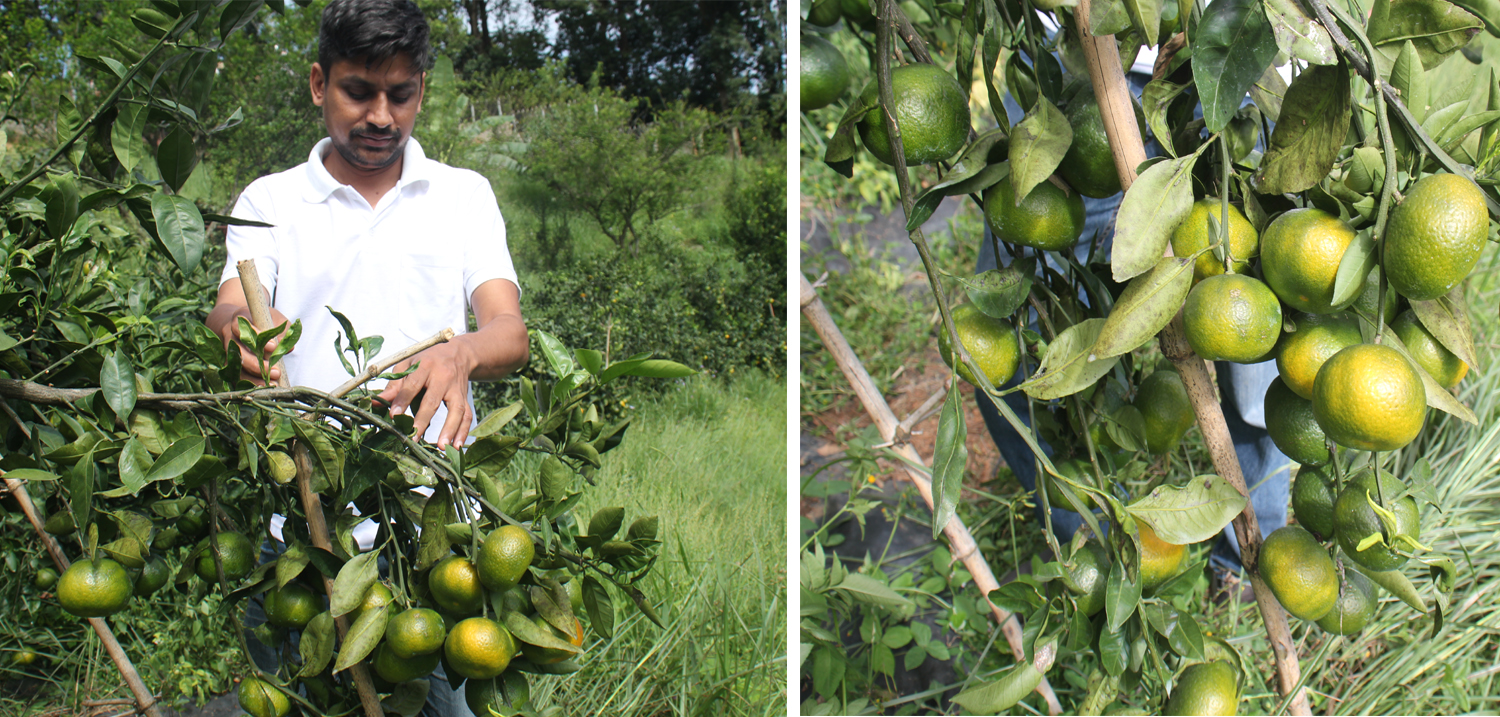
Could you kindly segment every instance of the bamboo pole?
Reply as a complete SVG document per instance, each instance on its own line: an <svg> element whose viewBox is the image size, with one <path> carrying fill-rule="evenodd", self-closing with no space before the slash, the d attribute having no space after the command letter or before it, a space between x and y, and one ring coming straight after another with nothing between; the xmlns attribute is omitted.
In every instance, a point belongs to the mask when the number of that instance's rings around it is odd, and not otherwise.
<svg viewBox="0 0 1500 717"><path fill-rule="evenodd" d="M1113 35L1093 36L1088 29L1090 0L1081 0L1076 13L1078 33L1123 190L1128 190L1137 177L1136 169L1146 158L1134 112L1130 88L1126 82ZM1180 311L1159 335L1161 350L1181 374L1216 471L1248 499L1249 493L1206 365L1187 344ZM1252 505L1247 501L1246 507L1233 521L1242 564L1248 573L1274 654L1279 694L1284 696L1296 689L1290 708L1292 715L1311 715L1305 689L1300 687L1300 668L1286 613L1257 571L1258 553L1263 540Z"/></svg>
<svg viewBox="0 0 1500 717"><path fill-rule="evenodd" d="M308 534L314 546L333 553L330 536L319 496L311 488L312 464L308 447L301 441L295 441L293 453L299 498L308 522ZM273 327L266 300L254 261L244 260L236 264L255 330L260 331ZM367 666L361 661L350 668L364 712L367 717L383 717L384 713ZM334 621L341 641L345 638L348 628L347 616L337 616ZM283 365L276 385L285 388L290 387L289 376ZM325 588L331 600L333 592L333 579L323 575Z"/></svg>
<svg viewBox="0 0 1500 717"><path fill-rule="evenodd" d="M156 698L145 685L139 674L119 643L105 619L97 616L88 620L103 644L107 653L116 666L133 696L136 710L148 717L162 717ZM5 485L20 505L22 509L61 574L70 567L70 563L57 541L44 530L44 523L28 493L24 482L5 477Z"/></svg>
<svg viewBox="0 0 1500 717"><path fill-rule="evenodd" d="M926 461L905 439L905 433L898 434L899 421L874 385L862 363L842 335L815 290L804 276L801 280L801 310L843 373L885 441L894 441L892 449L912 463L926 466ZM963 562L1001 629L1017 662L1026 659L1019 620L1011 613L988 601L987 595L1000 587L971 534L960 518L955 514L943 528L953 555ZM906 473L931 510L934 504L931 484L927 477L912 469L904 467ZM1049 715L1061 714L1061 707L1047 679L1043 677L1036 690L1047 703Z"/></svg>

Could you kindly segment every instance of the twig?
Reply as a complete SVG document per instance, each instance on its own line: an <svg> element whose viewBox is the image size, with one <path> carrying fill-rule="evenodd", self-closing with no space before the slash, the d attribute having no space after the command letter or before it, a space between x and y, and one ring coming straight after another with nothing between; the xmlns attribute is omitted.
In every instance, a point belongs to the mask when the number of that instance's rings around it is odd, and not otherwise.
<svg viewBox="0 0 1500 717"><path fill-rule="evenodd" d="M1113 35L1093 36L1088 30L1090 0L1081 0L1076 16L1081 20L1078 31L1092 83L1105 123L1105 128L1122 186L1127 191L1137 177L1135 169L1146 157L1131 103L1131 93L1120 65ZM1160 348L1181 374L1216 471L1245 497L1250 496L1210 377L1205 364L1187 344L1180 312L1159 335ZM1249 575L1266 631L1274 652L1279 694L1292 696L1289 709L1296 715L1311 715L1310 705L1301 683L1300 668L1286 613L1257 571L1257 561L1262 537L1252 503L1247 500L1246 507L1233 521L1242 564Z"/></svg>
<svg viewBox="0 0 1500 717"><path fill-rule="evenodd" d="M341 397L358 387L378 377L394 366L435 345L449 341L456 335L452 328L446 328L431 336L408 347L386 359L367 366L363 372L331 391L330 396Z"/></svg>
<svg viewBox="0 0 1500 717"><path fill-rule="evenodd" d="M946 396L947 386L941 386L918 408L901 421L897 428L897 435L909 434L913 426L925 420L937 407Z"/></svg>
<svg viewBox="0 0 1500 717"><path fill-rule="evenodd" d="M120 645L105 618L87 618L134 697L134 703L139 711L150 717L163 717L157 705L157 699L145 685L136 669ZM45 531L44 523L28 493L24 482L5 477L5 485L19 504L60 573L65 572L71 566L61 547L52 536ZM4 476L4 471L0 471L0 476ZM7 412L13 414L7 407Z"/></svg>

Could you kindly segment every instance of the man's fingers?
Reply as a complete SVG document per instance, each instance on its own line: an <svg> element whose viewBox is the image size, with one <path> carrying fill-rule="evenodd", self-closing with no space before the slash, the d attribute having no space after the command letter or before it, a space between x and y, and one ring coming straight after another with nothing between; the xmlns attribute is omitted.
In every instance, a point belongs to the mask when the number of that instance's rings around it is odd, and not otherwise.
<svg viewBox="0 0 1500 717"><path fill-rule="evenodd" d="M458 447L463 446L467 436L471 420L470 413L471 409L468 403L466 394L459 392L450 392L443 400L448 409L448 413L438 440L439 449L449 444Z"/></svg>
<svg viewBox="0 0 1500 717"><path fill-rule="evenodd" d="M414 426L415 432L418 437L424 436L441 401L435 399L429 394L426 400L423 400L414 418Z"/></svg>

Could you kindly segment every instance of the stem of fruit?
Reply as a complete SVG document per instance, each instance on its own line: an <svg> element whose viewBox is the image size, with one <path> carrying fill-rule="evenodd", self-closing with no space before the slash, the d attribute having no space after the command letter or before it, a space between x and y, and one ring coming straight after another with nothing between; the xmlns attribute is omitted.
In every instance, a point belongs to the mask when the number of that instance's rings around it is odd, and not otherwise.
<svg viewBox="0 0 1500 717"><path fill-rule="evenodd" d="M1144 150L1113 35L1093 36L1088 28L1090 0L1081 0L1077 9L1079 37L1123 190L1127 191L1136 178L1136 169L1145 159ZM1249 493L1206 365L1187 344L1180 312L1159 335L1162 350L1182 376L1216 471L1248 499ZM1310 704L1301 684L1301 673L1296 648L1292 641L1287 615L1256 569L1262 537L1253 507L1248 501L1246 507L1233 521L1242 564L1249 575L1259 610L1275 655L1275 667L1280 695L1289 696L1291 714L1311 715Z"/></svg>
<svg viewBox="0 0 1500 717"><path fill-rule="evenodd" d="M293 453L297 471L296 480L300 499L308 524L308 531L314 547L334 552L320 498L311 488L312 465L308 447L302 441L295 441ZM253 322L258 332L273 326L254 260L237 262L237 267ZM362 662L350 668L364 712L367 717L383 717L384 712L366 665ZM335 621L340 640L344 638L348 629L347 616L338 616ZM282 387L290 387L289 376L283 365L277 384ZM333 594L333 579L324 575L325 590L329 596Z"/></svg>
<svg viewBox="0 0 1500 717"><path fill-rule="evenodd" d="M148 717L162 717L156 699L145 685L136 669L124 651L104 618L88 618L88 622L92 626L132 693L137 710ZM23 481L5 478L5 486L16 499L60 573L66 572L70 565L60 545L44 529L44 523L28 493ZM28 430L18 421L23 434L29 434Z"/></svg>
<svg viewBox="0 0 1500 717"><path fill-rule="evenodd" d="M860 360L850 347L810 283L802 275L800 301L803 314L841 370L884 440L895 440L898 420L872 381ZM985 595L999 588L999 584L962 519L955 515L944 528L953 555L964 563L981 595ZM1020 622L1013 614L985 600L1005 637L1016 660L1026 659ZM906 473L930 508L934 505L930 481L914 469L907 468ZM1047 703L1049 714L1060 714L1062 710L1047 680L1044 676L1037 689ZM909 443L901 442L890 449L914 465L926 465L921 456Z"/></svg>

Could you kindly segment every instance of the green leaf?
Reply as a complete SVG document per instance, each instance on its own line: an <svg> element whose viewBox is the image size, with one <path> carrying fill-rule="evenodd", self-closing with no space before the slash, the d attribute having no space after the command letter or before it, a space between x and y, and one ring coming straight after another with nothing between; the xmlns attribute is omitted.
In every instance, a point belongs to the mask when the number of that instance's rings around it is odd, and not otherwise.
<svg viewBox="0 0 1500 717"><path fill-rule="evenodd" d="M93 512L93 493L97 484L97 470L93 458L93 449L90 448L84 458L77 463L67 472L65 481L68 495L68 504L74 521L74 525L81 529L88 525Z"/></svg>
<svg viewBox="0 0 1500 717"><path fill-rule="evenodd" d="M602 352L590 349L576 349L574 353L578 363L582 367L592 376L599 376L603 370L604 366L604 356Z"/></svg>
<svg viewBox="0 0 1500 717"><path fill-rule="evenodd" d="M226 40L233 31L245 25L253 19L261 6L263 0L231 0L221 13L219 27L221 40ZM271 0L276 3L283 0Z"/></svg>
<svg viewBox="0 0 1500 717"><path fill-rule="evenodd" d="M193 202L183 197L157 193L151 196L151 206L159 237L162 245L184 275L191 275L202 259L205 245L205 227L201 214Z"/></svg>
<svg viewBox="0 0 1500 717"><path fill-rule="evenodd" d="M863 602L884 607L905 607L911 605L910 601L898 594L884 583L874 578L858 573L848 573L841 583L831 587L851 593L852 597Z"/></svg>
<svg viewBox="0 0 1500 717"><path fill-rule="evenodd" d="M294 432L307 447L315 472L315 477L321 476L326 482L329 488L336 490L342 487L343 479L344 460L327 435L318 427L306 421L300 420L293 420L289 422Z"/></svg>
<svg viewBox="0 0 1500 717"><path fill-rule="evenodd" d="M1203 541L1219 534L1245 507L1247 499L1225 479L1218 475L1206 474L1197 477L1180 486L1164 485L1156 487L1151 493L1126 507L1132 516L1149 524L1161 539L1170 544L1185 545Z"/></svg>
<svg viewBox="0 0 1500 717"><path fill-rule="evenodd" d="M382 605L376 608L364 610L350 627L346 635L333 669L334 674L349 668L367 657L376 647L384 636L389 618L390 605Z"/></svg>
<svg viewBox="0 0 1500 717"><path fill-rule="evenodd" d="M1114 357L1090 361L1089 357L1105 323L1105 319L1095 318L1085 320L1066 329L1053 340L1035 374L1019 387L1031 397L1040 400L1050 400L1071 395L1092 385L1112 369L1119 359Z"/></svg>
<svg viewBox="0 0 1500 717"><path fill-rule="evenodd" d="M1482 23L1471 14L1443 0L1375 0L1370 11L1366 34L1378 51L1393 59L1407 40L1413 41L1424 68L1435 68L1449 55L1463 47L1482 27Z"/></svg>
<svg viewBox="0 0 1500 717"><path fill-rule="evenodd" d="M1158 42L1161 17L1161 0L1124 0L1125 4L1135 28L1143 34L1146 46L1156 46Z"/></svg>
<svg viewBox="0 0 1500 717"><path fill-rule="evenodd" d="M524 408L522 402L518 401L492 412L481 421L470 434L476 439L485 437L495 433L502 429L512 421Z"/></svg>
<svg viewBox="0 0 1500 717"><path fill-rule="evenodd" d="M1105 605L1107 614L1106 631L1111 632L1120 631L1125 622L1135 611L1140 600L1142 587L1139 581L1130 582L1128 570L1122 561L1114 561L1111 565L1106 585Z"/></svg>
<svg viewBox="0 0 1500 717"><path fill-rule="evenodd" d="M144 444L138 439L131 437L125 443L118 458L119 475L123 484L123 491L121 495L136 495L149 482L147 478L152 466L152 458Z"/></svg>
<svg viewBox="0 0 1500 717"><path fill-rule="evenodd" d="M1376 264L1378 256L1374 239L1370 231L1359 231L1344 254L1336 274L1332 304L1336 308L1345 308L1359 298L1366 286L1366 281Z"/></svg>
<svg viewBox="0 0 1500 717"><path fill-rule="evenodd" d="M154 39L160 39L166 36L168 32L176 26L176 21L159 11L149 7L141 7L131 12L131 22L143 33Z"/></svg>
<svg viewBox="0 0 1500 717"><path fill-rule="evenodd" d="M9 471L4 474L5 478L25 481L46 482L55 481L59 479L58 475L48 471L37 469L23 468Z"/></svg>
<svg viewBox="0 0 1500 717"><path fill-rule="evenodd" d="M615 613L612 597L599 579L592 575L588 575L583 578L583 596L584 606L589 618L590 624L596 633L607 639L613 636Z"/></svg>
<svg viewBox="0 0 1500 717"><path fill-rule="evenodd" d="M833 135L827 142L823 160L831 169L847 178L852 177L853 159L858 148L854 135L854 126L868 113L878 105L878 97L868 100L861 95L853 98L839 122Z"/></svg>
<svg viewBox="0 0 1500 717"><path fill-rule="evenodd" d="M158 457L148 472L146 478L148 482L173 479L186 474L204 454L206 442L203 436L190 436L174 442Z"/></svg>
<svg viewBox="0 0 1500 717"><path fill-rule="evenodd" d="M157 164L162 177L174 191L180 191L197 166L198 158L191 133L182 124L176 124L157 147Z"/></svg>
<svg viewBox="0 0 1500 717"><path fill-rule="evenodd" d="M39 197L45 203L45 218L48 232L54 240L60 240L71 230L79 215L80 196L75 175L69 173L56 176L43 190Z"/></svg>
<svg viewBox="0 0 1500 717"><path fill-rule="evenodd" d="M1264 10L1271 25L1278 48L1289 55L1315 65L1333 65L1338 59L1332 39L1328 31L1305 11L1297 0L1264 0Z"/></svg>
<svg viewBox="0 0 1500 717"><path fill-rule="evenodd" d="M1171 143L1171 129L1168 123L1168 111L1171 105L1190 85L1186 84L1180 85L1162 79L1150 81L1143 90L1141 101L1143 112L1152 133L1171 157L1179 155Z"/></svg>
<svg viewBox="0 0 1500 717"><path fill-rule="evenodd" d="M643 377L668 379L683 378L697 374L699 372L684 365L672 361L659 359L649 359L641 361L638 365L625 371L623 375Z"/></svg>
<svg viewBox="0 0 1500 717"><path fill-rule="evenodd" d="M1010 165L1006 163L988 164L988 156L998 145L1005 146L1006 135L1002 130L996 129L982 134L963 153L957 162L942 180L918 194L906 222L906 231L913 232L929 219L944 198L980 192L1008 176Z"/></svg>
<svg viewBox="0 0 1500 717"><path fill-rule="evenodd" d="M1112 276L1116 282L1124 282L1157 266L1169 243L1172 232L1189 214L1193 200L1191 171L1196 155L1155 163L1141 174L1124 195L1117 218L1112 261Z"/></svg>
<svg viewBox="0 0 1500 717"><path fill-rule="evenodd" d="M0 352L6 351L14 347L20 343L17 340L7 334L2 330L0 330Z"/></svg>
<svg viewBox="0 0 1500 717"><path fill-rule="evenodd" d="M542 647L561 650L574 654L582 654L582 649L556 637L551 630L537 625L519 612L512 611L506 613L503 621L505 627L515 638L521 642Z"/></svg>
<svg viewBox="0 0 1500 717"><path fill-rule="evenodd" d="M1270 65L1278 49L1272 29L1259 0L1216 0L1204 11L1196 34L1191 62L1194 80L1202 103L1205 125L1210 132L1221 132L1238 110L1242 99Z"/></svg>
<svg viewBox="0 0 1500 717"><path fill-rule="evenodd" d="M544 331L533 329L531 332L534 336L541 351L548 364L557 376L564 377L571 375L576 369L573 360L566 347L560 340Z"/></svg>
<svg viewBox="0 0 1500 717"><path fill-rule="evenodd" d="M985 271L971 278L956 276L952 277L964 286L968 297L982 313L993 318L1007 318L1016 312L1025 302L1035 276L1035 258L1025 257L1004 268Z"/></svg>
<svg viewBox="0 0 1500 717"><path fill-rule="evenodd" d="M1423 327L1432 334L1442 346L1450 351L1472 369L1478 370L1477 355L1475 349L1474 332L1463 297L1461 285L1446 295L1433 300L1410 302L1413 310Z"/></svg>
<svg viewBox="0 0 1500 717"><path fill-rule="evenodd" d="M378 577L377 561L379 556L379 551L371 551L353 557L343 565L334 581L330 607L334 618L351 612L360 606L368 589L375 583Z"/></svg>
<svg viewBox="0 0 1500 717"><path fill-rule="evenodd" d="M1334 66L1313 66L1296 78L1287 92L1282 115L1271 135L1269 148L1252 180L1256 190L1264 195L1301 192L1317 184L1333 166L1347 134L1351 119L1350 81L1348 69L1341 63Z"/></svg>
<svg viewBox="0 0 1500 717"><path fill-rule="evenodd" d="M1044 674L1029 662L1017 664L997 680L968 688L953 697L952 701L965 708L970 714L996 714L1006 711L1037 688Z"/></svg>
<svg viewBox="0 0 1500 717"><path fill-rule="evenodd" d="M1129 662L1129 650L1124 631L1118 630L1100 629L1099 634L1099 649L1101 661L1109 674L1117 677L1123 673Z"/></svg>
<svg viewBox="0 0 1500 717"><path fill-rule="evenodd" d="M380 703L383 711L396 714L400 717L416 717L423 709L427 702L428 694L432 688L433 683L427 679L414 679L394 685L390 695L381 699Z"/></svg>
<svg viewBox="0 0 1500 717"><path fill-rule="evenodd" d="M105 357L100 374L101 390L109 406L122 421L127 419L136 402L137 394L134 368L129 359L121 351L115 350Z"/></svg>
<svg viewBox="0 0 1500 717"><path fill-rule="evenodd" d="M549 455L543 460L540 470L540 487L542 495L548 500L555 501L563 499L572 486L574 473L566 464L554 455Z"/></svg>
<svg viewBox="0 0 1500 717"><path fill-rule="evenodd" d="M955 383L948 393L940 414L932 469L933 519L932 523L933 539L937 540L948 523L956 513L956 507L961 493L967 458L966 441L967 437L960 391Z"/></svg>
<svg viewBox="0 0 1500 717"><path fill-rule="evenodd" d="M111 128L111 146L116 158L128 174L143 160L149 156L143 136L149 109L145 104L128 104L122 103L118 105L117 117Z"/></svg>
<svg viewBox="0 0 1500 717"><path fill-rule="evenodd" d="M1090 4L1089 24L1090 34L1096 36L1113 35L1122 33L1131 27L1133 19L1123 0L1099 0Z"/></svg>
<svg viewBox="0 0 1500 717"><path fill-rule="evenodd" d="M422 520L418 552L415 563L416 570L424 570L438 562L449 554L451 544L445 526L458 520L447 482L440 482L426 501L422 511Z"/></svg>
<svg viewBox="0 0 1500 717"><path fill-rule="evenodd" d="M310 562L310 558L303 546L294 544L276 559L276 585L278 589L284 587L301 574Z"/></svg>
<svg viewBox="0 0 1500 717"><path fill-rule="evenodd" d="M1037 184L1046 180L1055 171L1071 145L1073 134L1065 115L1044 96L1039 96L1037 106L1014 128L1009 147L1010 179L1015 190L1015 201L1018 206Z"/></svg>
<svg viewBox="0 0 1500 717"><path fill-rule="evenodd" d="M1169 323L1182 307L1192 284L1194 257L1162 257L1150 272L1132 279L1112 308L1093 347L1092 360L1103 359L1128 353L1148 342Z"/></svg>
<svg viewBox="0 0 1500 717"><path fill-rule="evenodd" d="M1426 77L1426 72L1414 43L1410 39L1402 43L1401 49L1393 64L1390 75L1390 84L1401 93L1403 102L1414 117L1420 122L1427 119L1430 87ZM1394 128L1405 129L1402 125L1396 123Z"/></svg>
<svg viewBox="0 0 1500 717"><path fill-rule="evenodd" d="M1412 367L1422 379L1426 396L1427 406L1446 412L1474 425L1478 425L1478 419L1471 409L1460 402L1437 382L1431 375L1414 360L1407 349L1388 324L1382 327L1381 342L1399 351L1410 363Z"/></svg>
<svg viewBox="0 0 1500 717"><path fill-rule="evenodd" d="M1346 568L1353 567L1389 592L1417 610L1425 613L1428 608L1415 587L1401 570L1378 572L1367 569L1352 561L1342 561Z"/></svg>

